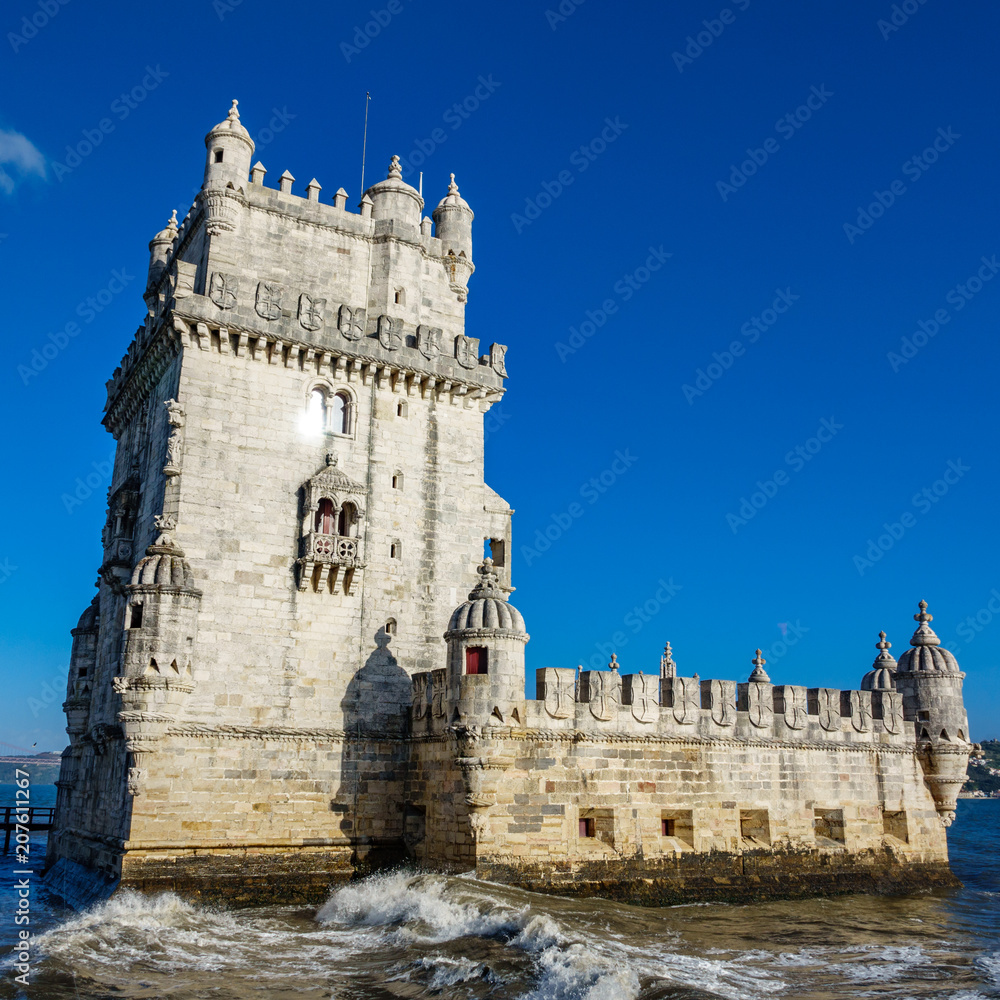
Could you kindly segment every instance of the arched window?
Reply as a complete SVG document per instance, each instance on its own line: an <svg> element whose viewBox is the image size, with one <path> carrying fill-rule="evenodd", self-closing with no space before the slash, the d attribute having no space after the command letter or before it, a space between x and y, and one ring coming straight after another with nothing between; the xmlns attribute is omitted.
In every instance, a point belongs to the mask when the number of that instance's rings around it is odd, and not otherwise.
<svg viewBox="0 0 1000 1000"><path fill-rule="evenodd" d="M387 635L392 635L396 634L397 628L397 623L395 619L390 619L385 623L384 629Z"/></svg>
<svg viewBox="0 0 1000 1000"><path fill-rule="evenodd" d="M332 534L333 530L334 516L334 510L332 500L328 498L322 498L319 503L315 518L314 531L324 534Z"/></svg>
<svg viewBox="0 0 1000 1000"><path fill-rule="evenodd" d="M344 537L351 537L355 534L357 517L355 505L347 501L341 508L338 519L337 534Z"/></svg>
<svg viewBox="0 0 1000 1000"><path fill-rule="evenodd" d="M314 432L320 432L325 429L327 421L327 400L326 393L320 388L315 388L310 392L307 411L307 423L310 430Z"/></svg>
<svg viewBox="0 0 1000 1000"><path fill-rule="evenodd" d="M345 393L335 393L331 401L331 428L335 433L348 434L351 429L351 404L350 397Z"/></svg>
<svg viewBox="0 0 1000 1000"><path fill-rule="evenodd" d="M406 299L405 289L401 288L397 288L395 291L395 304L405 305Z"/></svg>
<svg viewBox="0 0 1000 1000"><path fill-rule="evenodd" d="M400 471L393 474L391 481L391 485L394 490L403 490L403 475Z"/></svg>

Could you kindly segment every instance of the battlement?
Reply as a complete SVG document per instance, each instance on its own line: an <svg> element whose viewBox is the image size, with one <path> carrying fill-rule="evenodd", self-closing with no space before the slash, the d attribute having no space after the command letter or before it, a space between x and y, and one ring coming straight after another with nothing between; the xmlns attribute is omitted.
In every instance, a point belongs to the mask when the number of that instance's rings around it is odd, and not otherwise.
<svg viewBox="0 0 1000 1000"><path fill-rule="evenodd" d="M902 695L896 691L862 691L684 677L669 677L640 673L620 675L616 669L580 671L568 668L540 668L536 670L536 698L524 700L520 728L576 737L641 737L696 740L760 740L827 745L832 743L870 747L913 744L914 733L905 723ZM446 670L414 675L413 735L442 733L455 719L447 704ZM477 697L477 688L487 688L488 676L462 676L460 702L474 704L480 700L486 710L479 719L461 719L467 724L498 725L498 718L489 716L493 708Z"/></svg>

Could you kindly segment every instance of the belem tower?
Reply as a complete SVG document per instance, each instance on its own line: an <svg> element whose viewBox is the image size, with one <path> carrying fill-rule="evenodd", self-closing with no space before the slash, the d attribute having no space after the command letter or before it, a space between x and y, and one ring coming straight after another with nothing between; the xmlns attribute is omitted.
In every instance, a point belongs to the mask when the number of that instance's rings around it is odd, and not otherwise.
<svg viewBox="0 0 1000 1000"><path fill-rule="evenodd" d="M621 675L614 660L606 670L538 669L535 699L525 699L525 622L510 601L511 506L484 482L484 415L504 394L506 347L467 336L464 313L473 265L472 212L453 179L428 219L419 192L403 181L397 157L351 213L343 188L325 200L315 179L297 195L290 172L269 186L234 101L227 117L207 134L204 182L183 222L174 218L151 240L145 318L108 383L104 425L118 442L96 595L74 630L65 710L70 744L63 754L47 878L68 897L87 880L239 903L321 901L332 884L392 862L463 872L536 890L608 896L643 904L953 885L945 838L971 752L959 665L937 639L922 601L910 645L896 662L882 632L876 659L855 691L771 684L759 651L746 682L682 676L668 647L656 671Z"/></svg>

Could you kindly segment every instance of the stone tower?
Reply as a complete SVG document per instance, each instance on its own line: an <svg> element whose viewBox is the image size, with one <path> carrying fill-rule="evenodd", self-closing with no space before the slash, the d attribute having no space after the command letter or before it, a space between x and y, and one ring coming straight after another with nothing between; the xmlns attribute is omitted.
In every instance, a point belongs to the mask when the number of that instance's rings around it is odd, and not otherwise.
<svg viewBox="0 0 1000 1000"><path fill-rule="evenodd" d="M175 873L214 857L224 878L244 848L263 852L258 868L289 875L305 849L317 878L400 839L404 820L402 737L409 725L412 672L435 670L447 657L442 633L460 596L473 587L486 540L492 543L494 587L509 589L510 507L484 483L483 415L503 395L505 348L466 335L465 310L472 265L472 214L453 178L431 222L394 156L386 178L363 192L359 213L348 212L343 188L325 203L315 180L298 196L288 171L270 188L234 101L227 117L207 134L203 187L180 225L175 217L151 240L146 317L109 383L104 425L118 442L97 597L76 628L67 709L71 744L64 756L50 862L65 859L138 884L170 853Z"/></svg>

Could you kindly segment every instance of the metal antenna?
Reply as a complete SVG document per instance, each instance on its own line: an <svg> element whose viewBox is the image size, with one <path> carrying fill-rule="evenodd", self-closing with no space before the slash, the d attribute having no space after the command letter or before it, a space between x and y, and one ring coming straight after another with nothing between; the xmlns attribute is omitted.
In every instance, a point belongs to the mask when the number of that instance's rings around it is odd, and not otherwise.
<svg viewBox="0 0 1000 1000"><path fill-rule="evenodd" d="M366 92L365 121L364 128L363 151L362 165L361 184L361 196L364 196L365 187L364 183L366 150L367 138L368 108L371 98L370 92Z"/></svg>

